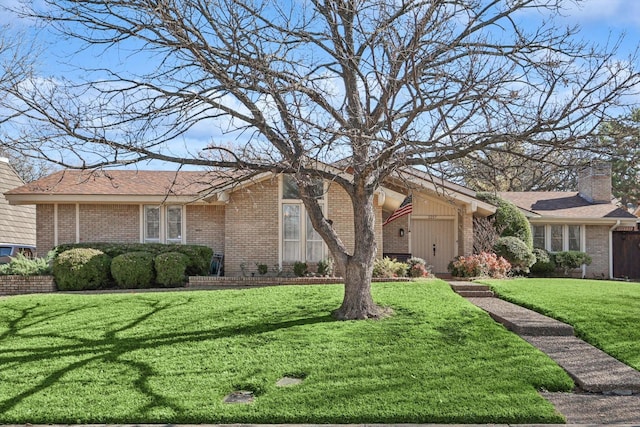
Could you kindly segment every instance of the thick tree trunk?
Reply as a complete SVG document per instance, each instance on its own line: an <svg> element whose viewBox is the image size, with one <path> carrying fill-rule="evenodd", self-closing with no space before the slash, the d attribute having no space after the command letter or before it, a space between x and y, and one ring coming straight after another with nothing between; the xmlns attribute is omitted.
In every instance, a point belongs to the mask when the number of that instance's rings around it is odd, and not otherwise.
<svg viewBox="0 0 640 427"><path fill-rule="evenodd" d="M375 238L375 215L373 207L373 193L363 189L352 196L352 203L354 210L354 221L355 241L353 254L347 257L345 263L341 266L344 274L345 286L344 298L341 306L333 312L333 316L338 320L375 319L385 317L390 314L391 310L380 307L373 300L371 292L371 281L374 261L377 251L377 246Z"/></svg>
<svg viewBox="0 0 640 427"><path fill-rule="evenodd" d="M332 313L334 318L341 320L372 319L377 319L385 317L391 314L391 309L380 307L374 302L371 294L372 260L368 265L357 261L352 258L345 267L344 279L345 281L345 290L342 305Z"/></svg>

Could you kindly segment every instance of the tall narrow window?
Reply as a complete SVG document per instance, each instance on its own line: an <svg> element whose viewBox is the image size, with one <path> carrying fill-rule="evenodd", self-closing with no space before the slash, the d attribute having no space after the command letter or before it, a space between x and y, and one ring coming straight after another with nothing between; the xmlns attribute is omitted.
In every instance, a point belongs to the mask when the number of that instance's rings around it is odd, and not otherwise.
<svg viewBox="0 0 640 427"><path fill-rule="evenodd" d="M546 244L545 235L545 225L532 225L533 241L533 246L536 248L545 249Z"/></svg>
<svg viewBox="0 0 640 427"><path fill-rule="evenodd" d="M550 249L552 252L556 252L563 251L563 225L551 225L551 244Z"/></svg>
<svg viewBox="0 0 640 427"><path fill-rule="evenodd" d="M300 216L301 206L297 204L283 204L282 208L283 214L283 261L293 262L302 260L300 251L301 245L301 225Z"/></svg>
<svg viewBox="0 0 640 427"><path fill-rule="evenodd" d="M166 243L182 243L182 206L175 205L173 206L167 206L166 211Z"/></svg>
<svg viewBox="0 0 640 427"><path fill-rule="evenodd" d="M304 205L300 199L300 192L294 178L289 175L284 175L282 181L282 261L287 262L301 261L306 262L317 262L325 258L325 246L323 240L313 227ZM321 180L317 180L311 189L312 193L318 200L324 212L325 208L324 184Z"/></svg>
<svg viewBox="0 0 640 427"><path fill-rule="evenodd" d="M156 243L160 241L160 207L154 206L144 206L144 243Z"/></svg>
<svg viewBox="0 0 640 427"><path fill-rule="evenodd" d="M578 225L568 225L568 250L575 251L581 251L581 227Z"/></svg>
<svg viewBox="0 0 640 427"><path fill-rule="evenodd" d="M324 245L323 241L321 237L312 226L311 221L307 214L306 221L306 261L311 262L316 262L321 261L324 257Z"/></svg>

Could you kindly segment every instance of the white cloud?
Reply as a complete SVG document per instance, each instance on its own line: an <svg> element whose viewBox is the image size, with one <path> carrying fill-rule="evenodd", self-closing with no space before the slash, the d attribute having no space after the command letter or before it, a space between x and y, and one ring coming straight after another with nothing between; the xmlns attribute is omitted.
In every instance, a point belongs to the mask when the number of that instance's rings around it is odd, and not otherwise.
<svg viewBox="0 0 640 427"><path fill-rule="evenodd" d="M567 18L579 24L599 24L605 27L616 28L622 29L630 25L640 29L640 1L634 0L586 0L577 4L567 2L565 12Z"/></svg>

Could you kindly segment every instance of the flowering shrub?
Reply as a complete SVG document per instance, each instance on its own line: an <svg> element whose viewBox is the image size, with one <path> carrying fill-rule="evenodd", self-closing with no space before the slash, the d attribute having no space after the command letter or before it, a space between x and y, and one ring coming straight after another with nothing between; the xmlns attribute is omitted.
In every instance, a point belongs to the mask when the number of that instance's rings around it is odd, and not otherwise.
<svg viewBox="0 0 640 427"><path fill-rule="evenodd" d="M373 277L379 278L402 277L406 277L407 273L408 265L404 263L393 260L387 257L382 258L384 259L377 259L374 261L373 272Z"/></svg>
<svg viewBox="0 0 640 427"><path fill-rule="evenodd" d="M496 278L506 277L509 273L511 269L510 263L505 259L493 253L481 252L480 254L476 254L465 257L463 256L458 257L449 263L448 269L451 274L456 277L475 277L484 276Z"/></svg>
<svg viewBox="0 0 640 427"><path fill-rule="evenodd" d="M410 277L417 278L430 277L432 276L431 271L431 266L427 266L425 260L421 258L416 257L412 257L407 261L408 269L408 274Z"/></svg>

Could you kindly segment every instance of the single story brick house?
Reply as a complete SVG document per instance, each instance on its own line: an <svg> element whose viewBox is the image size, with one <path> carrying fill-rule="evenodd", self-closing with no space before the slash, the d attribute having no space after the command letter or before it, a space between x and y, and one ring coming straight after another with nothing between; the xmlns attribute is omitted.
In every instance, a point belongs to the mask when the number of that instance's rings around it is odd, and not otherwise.
<svg viewBox="0 0 640 427"><path fill-rule="evenodd" d="M156 242L206 245L224 254L225 276L236 276L257 272L256 263L265 264L272 270L289 269L295 261L304 261L312 265L328 256L326 245L311 226L293 180L286 175L270 173L222 176L213 172L120 170L88 171L65 170L4 193L12 205L35 204L37 215L37 251L42 255L58 244L80 242ZM425 259L435 273L446 273L448 264L455 256L471 254L473 249L473 216L486 217L495 212L495 207L476 198L474 191L410 168L389 180L376 193L375 207L378 256L417 256ZM590 169L581 175L580 192L548 192L500 193L503 197L520 207L531 222L536 245L553 251L575 249L589 253L594 262L583 271L585 276L611 276L611 231L634 226L638 218L617 207L611 197L611 177ZM338 185L324 182L321 199L328 218L347 246L354 245L351 204L347 195ZM413 196L411 213L398 218L383 227L384 222L409 195Z"/></svg>
<svg viewBox="0 0 640 427"><path fill-rule="evenodd" d="M36 210L34 206L30 205L13 205L4 197L3 193L25 184L18 174L10 164L8 158L0 157L0 244L21 245L35 246L36 242Z"/></svg>
<svg viewBox="0 0 640 427"><path fill-rule="evenodd" d="M534 246L552 251L577 250L588 253L592 259L592 264L583 268L583 277L614 278L613 265L614 252L612 234L617 231L630 231L637 230L638 218L627 210L617 205L617 201L612 197L611 166L605 163L594 163L578 172L578 191L570 192L500 192L501 197L512 202L524 212L532 226Z"/></svg>
<svg viewBox="0 0 640 427"><path fill-rule="evenodd" d="M290 268L295 261L304 261L312 265L328 256L326 245L311 226L293 180L286 175L267 173L250 176L221 176L211 172L122 170L86 171L65 170L6 192L6 196L13 205L35 204L37 215L37 250L41 256L58 244L80 242L156 242L206 245L224 254L225 276L235 276L256 272L256 263L267 264L270 270ZM424 258L439 273L444 273L450 260L459 255L471 253L473 244L473 215L487 216L495 212L495 207L476 199L475 192L450 183L434 183L431 178L414 171L377 190L375 203L376 232L380 256L387 254L403 256L410 254ZM322 200L328 218L347 246L353 245L352 207L347 194L337 184L323 183ZM383 222L402 203L409 190L412 194L413 209L411 214L399 218L383 227Z"/></svg>

